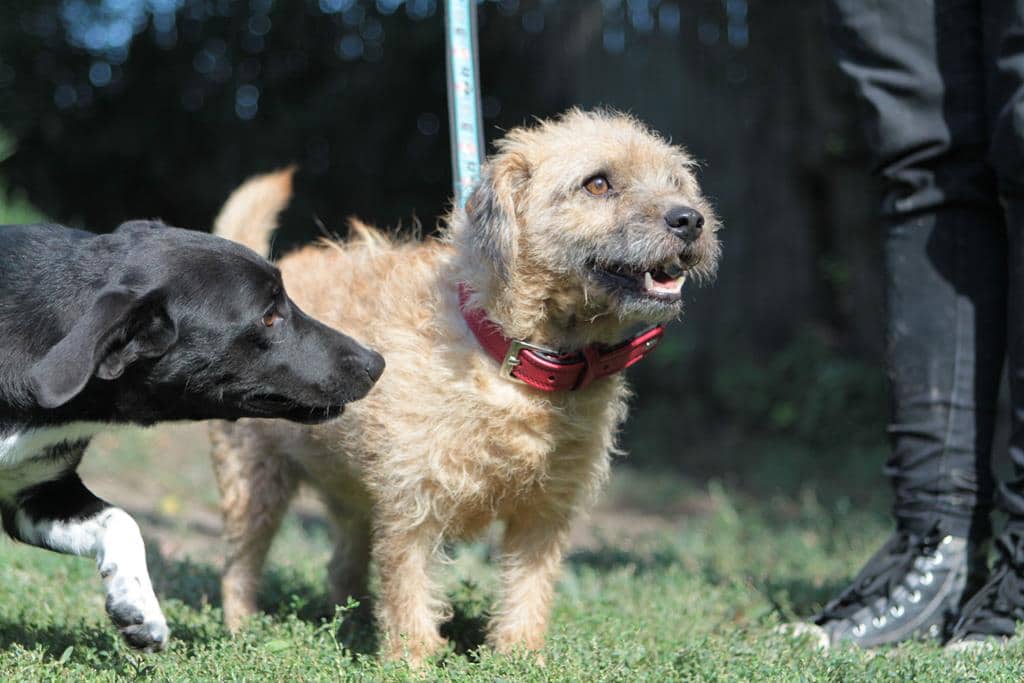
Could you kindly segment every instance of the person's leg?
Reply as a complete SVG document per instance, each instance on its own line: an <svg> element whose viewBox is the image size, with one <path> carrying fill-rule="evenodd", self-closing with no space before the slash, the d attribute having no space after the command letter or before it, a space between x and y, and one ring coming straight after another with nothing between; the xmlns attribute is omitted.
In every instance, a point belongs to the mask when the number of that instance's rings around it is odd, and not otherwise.
<svg viewBox="0 0 1024 683"><path fill-rule="evenodd" d="M959 537L983 538L989 536L993 486L990 458L997 398L1005 344L1005 228L997 204L993 210L966 206L946 206L911 217L890 216L887 221L886 256L887 354L892 406L889 432L893 452L884 469L895 489L894 513L900 528L921 535L938 524L944 532Z"/></svg>
<svg viewBox="0 0 1024 683"><path fill-rule="evenodd" d="M841 68L853 78L865 107L869 143L887 187L882 209L886 230L887 358L892 396L892 455L885 470L895 486L897 531L854 580L815 620L828 643L847 641L868 647L926 634L939 636L960 603L967 583L975 583L983 565L977 542L987 537L993 484L989 463L996 397L1005 341L1005 228L997 203L993 176L984 159L988 141L986 117L973 109L985 98L980 2L941 0L889 0L877 3L831 0L831 15Z"/></svg>
<svg viewBox="0 0 1024 683"><path fill-rule="evenodd" d="M997 506L1007 514L1007 525L996 544L997 555L990 581L968 602L951 638L951 646L957 648L1009 637L1015 633L1018 622L1024 621L1024 0L1009 2L986 2L986 43L989 56L989 109L992 120L992 141L989 156L998 176L999 190L1005 206L1009 238L1008 259L1008 348L1011 409L1011 432L1009 450L1013 471L1009 479L999 487Z"/></svg>
<svg viewBox="0 0 1024 683"><path fill-rule="evenodd" d="M995 543L996 557L990 579L966 604L950 638L950 648L957 649L1006 640L1015 634L1018 622L1024 621L1024 194L1007 199L1007 217L1010 228L1009 344L1011 419L1010 455L1013 471L1011 478L1000 486L998 500L1000 509L1007 513L1007 524Z"/></svg>
<svg viewBox="0 0 1024 683"><path fill-rule="evenodd" d="M1008 347L1010 365L1011 423L1010 455L1013 465L1013 477L999 488L1000 507L1009 515L1008 527L1018 533L1024 530L1024 1L990 3L1000 8L1000 12L993 11L988 19L992 26L990 39L994 54L991 91L995 94L993 134L990 156L999 178L999 190L1006 209L1009 238L1008 318L1009 322Z"/></svg>

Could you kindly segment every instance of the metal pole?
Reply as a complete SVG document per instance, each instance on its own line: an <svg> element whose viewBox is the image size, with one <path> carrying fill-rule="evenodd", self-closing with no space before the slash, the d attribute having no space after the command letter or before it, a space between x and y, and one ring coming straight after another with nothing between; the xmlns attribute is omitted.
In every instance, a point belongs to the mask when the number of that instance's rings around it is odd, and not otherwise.
<svg viewBox="0 0 1024 683"><path fill-rule="evenodd" d="M459 207L463 207L479 179L484 145L482 132L477 44L476 0L445 0L449 125L453 172L454 200Z"/></svg>

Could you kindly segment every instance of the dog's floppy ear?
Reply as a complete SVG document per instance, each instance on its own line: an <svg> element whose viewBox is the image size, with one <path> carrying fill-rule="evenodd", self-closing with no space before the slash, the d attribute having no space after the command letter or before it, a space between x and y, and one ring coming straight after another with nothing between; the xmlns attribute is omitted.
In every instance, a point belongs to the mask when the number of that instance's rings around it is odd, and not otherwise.
<svg viewBox="0 0 1024 683"><path fill-rule="evenodd" d="M129 334L124 344L116 343L102 355L96 368L96 376L106 381L119 378L127 367L141 358L156 358L162 356L178 340L177 328L163 304L164 296L160 290L154 290L139 298L130 316Z"/></svg>
<svg viewBox="0 0 1024 683"><path fill-rule="evenodd" d="M506 151L491 158L485 166L480 182L467 201L466 210L469 221L467 243L494 267L496 272L503 277L510 271L516 258L520 218L517 211L518 198L524 189L529 176L528 166L524 158L516 152Z"/></svg>
<svg viewBox="0 0 1024 683"><path fill-rule="evenodd" d="M119 285L102 289L89 309L65 337L28 371L31 391L40 407L54 408L67 403L83 389L94 374L104 380L119 377L129 364L143 357L156 357L166 352L178 337L176 328L164 309L160 292L152 291L141 295Z"/></svg>

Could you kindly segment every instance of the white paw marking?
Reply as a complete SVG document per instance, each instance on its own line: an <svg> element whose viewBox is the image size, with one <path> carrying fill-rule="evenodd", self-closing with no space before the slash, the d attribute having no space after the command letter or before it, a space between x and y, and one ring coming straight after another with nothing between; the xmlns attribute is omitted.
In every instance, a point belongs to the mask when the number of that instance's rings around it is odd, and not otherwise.
<svg viewBox="0 0 1024 683"><path fill-rule="evenodd" d="M148 651L160 651L166 646L169 636L169 629L153 590L146 565L144 545L137 525L129 515L121 510L114 508L105 513L104 530L97 555L97 564L106 589L106 609L113 623L131 646Z"/></svg>
<svg viewBox="0 0 1024 683"><path fill-rule="evenodd" d="M147 651L158 651L164 649L169 637L169 629L153 590L148 576L144 573L140 575L111 566L101 568L106 588L106 610L112 621L130 646Z"/></svg>
<svg viewBox="0 0 1024 683"><path fill-rule="evenodd" d="M30 517L22 510L18 510L15 520L20 538L26 542L69 554L94 556L106 589L106 609L111 619L131 646L148 651L156 651L165 648L170 632L152 588L147 568L144 543L137 524L126 512L117 508L107 508L90 518L70 520L37 520Z"/></svg>

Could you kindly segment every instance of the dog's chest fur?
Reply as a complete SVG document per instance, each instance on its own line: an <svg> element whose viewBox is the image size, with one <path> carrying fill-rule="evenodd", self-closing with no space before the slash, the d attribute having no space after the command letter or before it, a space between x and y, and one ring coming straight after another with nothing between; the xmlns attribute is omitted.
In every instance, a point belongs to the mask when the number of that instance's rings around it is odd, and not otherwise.
<svg viewBox="0 0 1024 683"><path fill-rule="evenodd" d="M557 405L531 397L518 405L492 406L485 410L471 404L475 397L467 395L464 401L452 401L452 414L464 409L473 415L470 420L457 420L446 425L448 433L466 435L458 439L433 441L430 445L435 464L424 471L428 483L420 495L433 499L438 519L453 537L469 537L482 531L494 521L526 517L550 520L571 518L579 506L589 504L606 481L615 444L615 433L625 411L617 387L592 387L607 400L576 402L574 398Z"/></svg>
<svg viewBox="0 0 1024 683"><path fill-rule="evenodd" d="M618 378L603 381L582 394L543 395L500 377L494 361L476 350L469 339L460 354L466 366L448 382L431 383L427 377L414 378L420 364L400 352L390 355L392 377L385 376L369 398L348 408L350 415L327 428L351 447L344 449L354 457L375 499L394 496L417 504L456 534L474 533L494 520L536 505L565 516L603 483L607 473L616 429L624 416L624 387ZM412 402L401 397L416 382L418 401ZM314 469L331 460L318 453ZM450 351L457 350L458 342L444 346ZM313 481L326 481L320 473Z"/></svg>
<svg viewBox="0 0 1024 683"><path fill-rule="evenodd" d="M280 424L259 425L277 451L300 462L311 484L328 493L347 490L350 473L355 473L374 501L378 516L401 515L407 522L434 518L447 529L468 532L527 507L557 508L556 515L565 515L605 480L617 428L624 417L626 390L621 377L605 378L582 392L541 393L500 377L498 364L483 351L460 315L455 282L444 274L450 251L426 244L413 248L399 248L371 255L332 250L302 250L279 262L298 304L335 327L346 330L386 356L388 367L368 397L351 405L339 420L306 430L304 439Z"/></svg>

